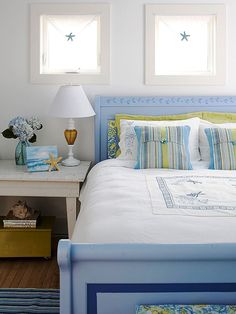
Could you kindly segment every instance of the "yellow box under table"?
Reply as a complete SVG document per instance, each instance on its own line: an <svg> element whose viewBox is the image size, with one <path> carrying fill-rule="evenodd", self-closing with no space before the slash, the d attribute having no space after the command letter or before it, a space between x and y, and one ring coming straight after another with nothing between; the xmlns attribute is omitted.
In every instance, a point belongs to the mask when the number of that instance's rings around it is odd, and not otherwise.
<svg viewBox="0 0 236 314"><path fill-rule="evenodd" d="M51 242L52 228L54 217L49 216L47 217L40 217L39 223L37 224L37 228L32 229L28 228L20 229L22 228L3 228L3 217L0 217L0 257L43 257L47 258L51 257Z"/></svg>

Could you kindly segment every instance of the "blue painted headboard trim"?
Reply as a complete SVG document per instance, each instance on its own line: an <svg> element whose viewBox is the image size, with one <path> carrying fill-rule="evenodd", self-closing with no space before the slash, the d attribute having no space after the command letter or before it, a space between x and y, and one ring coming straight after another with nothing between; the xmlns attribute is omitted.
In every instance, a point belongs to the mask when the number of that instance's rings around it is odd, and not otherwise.
<svg viewBox="0 0 236 314"><path fill-rule="evenodd" d="M95 126L95 161L98 162L107 158L107 132L108 120L114 119L115 114L121 113L143 115L165 115L176 114L200 111L227 112L236 112L236 96L202 96L204 97L196 96L192 97L188 96L180 97L177 96L173 97L131 97L133 96L125 97L116 97L96 96L95 101L95 109L96 113Z"/></svg>

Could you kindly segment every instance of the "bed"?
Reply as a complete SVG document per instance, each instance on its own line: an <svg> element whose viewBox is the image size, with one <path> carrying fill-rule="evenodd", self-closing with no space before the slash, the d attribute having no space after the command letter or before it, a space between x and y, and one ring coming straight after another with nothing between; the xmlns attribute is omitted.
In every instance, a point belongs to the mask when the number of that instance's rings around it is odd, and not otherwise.
<svg viewBox="0 0 236 314"><path fill-rule="evenodd" d="M155 187L155 178L163 178L167 181L173 178L182 182L184 178L192 181L197 176L208 177L209 171L204 163L195 165L190 177L189 171L174 171L169 170L151 169L135 171L128 161L107 160L107 132L108 122L118 113L156 115L201 111L236 112L236 97L96 97L96 126L95 130L96 150L96 162L100 162L91 171L81 194L81 211L71 240L60 240L58 250L58 261L60 269L61 314L70 313L86 314L135 313L136 304L197 304L201 303L216 304L234 304L236 299L236 217L217 213L211 217L184 215L162 215L154 213L157 209L155 195L152 191ZM235 179L235 171L215 171L216 180L221 181L223 190L226 178L233 183Z"/></svg>

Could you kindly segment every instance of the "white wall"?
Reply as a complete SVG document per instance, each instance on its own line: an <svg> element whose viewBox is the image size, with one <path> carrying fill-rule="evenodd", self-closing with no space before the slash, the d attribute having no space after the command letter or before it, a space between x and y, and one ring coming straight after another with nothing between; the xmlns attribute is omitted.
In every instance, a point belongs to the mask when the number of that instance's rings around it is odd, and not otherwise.
<svg viewBox="0 0 236 314"><path fill-rule="evenodd" d="M227 23L228 37L228 57L227 82L225 86L175 86L144 86L144 3L197 3L197 0L188 1L142 0L106 0L76 1L70 0L69 3L78 2L107 2L111 3L111 84L107 86L83 86L93 104L94 95L236 95L236 81L236 0L230 0L202 0L198 3L226 3L228 11ZM59 86L32 85L29 80L29 3L51 3L68 2L64 0L50 0L46 1L38 0L0 0L0 130L5 129L10 119L18 115L38 115L43 121L44 129L38 132L38 145L45 145L56 144L61 155L65 156L66 148L63 132L67 121L49 118L47 112L50 104ZM75 149L76 155L81 159L94 160L93 118L77 121L79 132L78 142ZM30 205L40 208L43 213L55 214L59 217L65 218L65 210L59 199L29 199ZM0 136L0 159L13 159L16 140L8 140ZM17 199L7 198L0 198L0 214L5 213L9 207ZM61 229L57 228L57 232L64 232L63 224Z"/></svg>

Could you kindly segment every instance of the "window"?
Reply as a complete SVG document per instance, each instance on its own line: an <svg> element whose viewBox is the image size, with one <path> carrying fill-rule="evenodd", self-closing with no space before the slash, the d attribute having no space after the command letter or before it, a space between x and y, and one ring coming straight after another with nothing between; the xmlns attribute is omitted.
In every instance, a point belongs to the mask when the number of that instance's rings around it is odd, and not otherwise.
<svg viewBox="0 0 236 314"><path fill-rule="evenodd" d="M47 74L74 73L100 73L100 62L99 58L100 52L100 48L98 44L99 40L99 17L95 15L84 15L66 16L47 15L42 17L42 50L41 73ZM74 29L74 33L70 31Z"/></svg>
<svg viewBox="0 0 236 314"><path fill-rule="evenodd" d="M223 84L225 80L225 9L223 5L146 5L146 84L160 85L179 84Z"/></svg>
<svg viewBox="0 0 236 314"><path fill-rule="evenodd" d="M44 5L36 4L31 4L31 81L34 83L48 83L61 84L65 83L90 84L104 84L109 83L109 70L110 66L109 55L109 5L105 4L71 4L67 5L63 4L48 4Z"/></svg>

